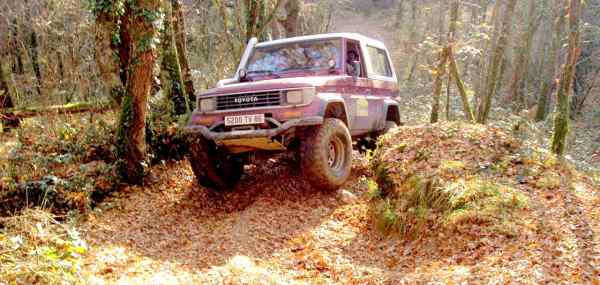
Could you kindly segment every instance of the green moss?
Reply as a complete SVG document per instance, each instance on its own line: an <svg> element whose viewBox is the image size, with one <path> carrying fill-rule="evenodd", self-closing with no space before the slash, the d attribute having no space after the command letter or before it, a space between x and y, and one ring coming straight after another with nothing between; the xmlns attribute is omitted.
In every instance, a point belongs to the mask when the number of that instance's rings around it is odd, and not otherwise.
<svg viewBox="0 0 600 285"><path fill-rule="evenodd" d="M165 19L163 28L161 31L161 73L162 88L166 98L172 102L172 115L174 116L184 114L190 112L188 98L185 93L184 83L177 49L174 36L172 10L170 1L163 1L163 7L165 14Z"/></svg>

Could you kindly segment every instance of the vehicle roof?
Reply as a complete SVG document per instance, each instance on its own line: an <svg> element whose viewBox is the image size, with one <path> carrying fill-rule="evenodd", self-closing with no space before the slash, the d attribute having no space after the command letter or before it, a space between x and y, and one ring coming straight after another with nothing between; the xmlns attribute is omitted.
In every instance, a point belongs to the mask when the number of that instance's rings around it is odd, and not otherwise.
<svg viewBox="0 0 600 285"><path fill-rule="evenodd" d="M320 34L301 36L281 39L263 42L258 43L255 47L262 47L281 44L313 40L317 40L339 38L344 38L358 41L363 42L369 45L376 47L385 49L385 46L383 42L367 37L357 33L323 33L325 34Z"/></svg>

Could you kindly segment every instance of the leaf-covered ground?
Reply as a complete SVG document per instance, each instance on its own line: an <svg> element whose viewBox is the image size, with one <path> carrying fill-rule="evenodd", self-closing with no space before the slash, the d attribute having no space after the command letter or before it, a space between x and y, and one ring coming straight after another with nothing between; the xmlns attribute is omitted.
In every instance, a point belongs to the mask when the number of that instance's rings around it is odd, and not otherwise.
<svg viewBox="0 0 600 285"><path fill-rule="evenodd" d="M0 234L0 280L57 280L43 278L48 271L83 283L98 284L363 284L466 283L497 284L513 283L536 284L542 283L586 284L598 281L600 264L600 193L590 178L546 156L524 156L522 161L497 159L508 153L499 144L518 154L530 150L525 144L504 144L517 139L499 130L479 126L469 127L459 124L444 125L403 127L396 132L398 145L412 137L415 144L405 143L407 153L425 150L448 156L419 160L422 173L444 164L446 178L457 178L479 163L491 159L498 162L496 168L504 173L496 181L527 197L528 205L511 217L517 230L510 234L473 223L458 230L443 230L432 223L420 228L415 237L384 236L374 220L373 176L364 157L357 154L352 177L341 191L330 193L312 189L303 181L299 170L292 164L271 160L261 165L247 167L247 174L235 191L223 194L210 193L195 183L187 161L155 165L143 186L130 186L113 193L90 212L63 218L59 228L54 222L30 218L28 212L16 223L1 221L6 227ZM453 149L470 149L474 151L457 157ZM472 138L462 136L462 128L473 134ZM76 177L76 171L64 177ZM408 158L400 155L398 161Z"/></svg>
<svg viewBox="0 0 600 285"><path fill-rule="evenodd" d="M346 192L326 193L310 189L291 167L274 162L248 169L249 173L235 191L221 195L211 194L196 185L186 162L154 167L150 186L129 188L99 208L80 225L91 248L85 262L85 272L95 279L139 284L148 282L222 284L406 284L433 282L498 284L513 283L537 284L542 283L583 284L598 280L600 264L599 217L600 194L586 177L567 167L551 166L562 177L569 177L569 185L563 185L563 178L556 182L538 182L545 177L534 176L531 187L514 187L528 197L531 204L520 213L519 232L509 236L481 230L476 225L460 231L434 231L424 227L415 239L385 238L372 221L367 179L359 164L345 189L357 196L356 200L346 197ZM421 127L401 129L415 136L425 133ZM436 147L452 149L453 143L441 144L431 141ZM541 161L531 161L533 168L545 168ZM486 134L494 134L483 129L479 135ZM464 156L475 161L477 156Z"/></svg>

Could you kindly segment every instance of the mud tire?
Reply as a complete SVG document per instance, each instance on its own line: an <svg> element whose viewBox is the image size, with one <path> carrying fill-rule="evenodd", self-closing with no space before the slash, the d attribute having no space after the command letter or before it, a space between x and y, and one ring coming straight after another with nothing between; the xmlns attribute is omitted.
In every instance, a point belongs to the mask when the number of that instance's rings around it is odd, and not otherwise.
<svg viewBox="0 0 600 285"><path fill-rule="evenodd" d="M377 147L377 142L379 137L385 134L398 126L394 121L386 121L384 130L377 132L365 137L359 139L356 145L358 150L361 154L365 154L369 151L374 151Z"/></svg>
<svg viewBox="0 0 600 285"><path fill-rule="evenodd" d="M242 160L238 158L228 156L227 154L219 154L215 147L211 142L197 136L188 141L189 153L189 159L191 167L198 183L199 184L210 190L220 192L230 190L237 184L243 175L244 167Z"/></svg>
<svg viewBox="0 0 600 285"><path fill-rule="evenodd" d="M352 142L349 130L341 120L334 118L327 118L322 125L309 128L304 131L300 137L301 144L300 149L300 159L303 174L311 185L319 190L332 191L338 189L348 178L351 172L352 160Z"/></svg>

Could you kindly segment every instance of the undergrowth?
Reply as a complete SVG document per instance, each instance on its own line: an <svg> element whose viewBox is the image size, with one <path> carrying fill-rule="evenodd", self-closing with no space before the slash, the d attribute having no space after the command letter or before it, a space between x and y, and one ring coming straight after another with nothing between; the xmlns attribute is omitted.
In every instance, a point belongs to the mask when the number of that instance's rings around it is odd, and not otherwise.
<svg viewBox="0 0 600 285"><path fill-rule="evenodd" d="M67 225L57 222L52 215L44 211L27 209L19 215L2 219L5 228L0 229L0 280L9 284L84 284L82 275L83 255L87 252L88 248L86 243L75 229Z"/></svg>
<svg viewBox="0 0 600 285"><path fill-rule="evenodd" d="M104 116L95 115L95 117L83 116L56 116L51 119L41 117L25 120L21 128L14 130L14 139L7 141L0 153L0 216L8 216L26 208L39 206L48 209L57 214L63 215L71 210L86 211L114 189L118 182L113 170L114 150L112 123L106 120Z"/></svg>

